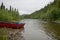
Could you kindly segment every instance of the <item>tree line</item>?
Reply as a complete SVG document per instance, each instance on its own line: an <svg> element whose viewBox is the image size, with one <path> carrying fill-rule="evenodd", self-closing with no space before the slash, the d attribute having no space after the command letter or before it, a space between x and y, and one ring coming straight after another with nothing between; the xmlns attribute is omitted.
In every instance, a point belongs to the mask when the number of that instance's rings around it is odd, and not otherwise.
<svg viewBox="0 0 60 40"><path fill-rule="evenodd" d="M40 19L48 21L53 21L60 20L60 0L54 0L54 2L52 2L43 8L34 12L30 15L26 18L29 18Z"/></svg>
<svg viewBox="0 0 60 40"><path fill-rule="evenodd" d="M15 8L14 10L10 5L10 9L6 8L4 4L2 3L0 7L0 21L10 21L8 22L12 21L16 21L22 19L22 16L20 16L18 10Z"/></svg>

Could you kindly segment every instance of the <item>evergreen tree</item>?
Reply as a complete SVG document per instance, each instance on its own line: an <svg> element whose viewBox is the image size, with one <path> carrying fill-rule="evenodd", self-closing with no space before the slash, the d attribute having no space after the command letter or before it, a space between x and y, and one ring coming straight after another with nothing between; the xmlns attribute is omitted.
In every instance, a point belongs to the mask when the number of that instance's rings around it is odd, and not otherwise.
<svg viewBox="0 0 60 40"><path fill-rule="evenodd" d="M1 7L0 10L0 21L11 21L15 20L13 21L18 20L22 18L19 14L19 13L16 9L16 7L13 11L13 7L12 9L11 5L9 11L7 7L5 10L5 6L3 4L3 2L0 7Z"/></svg>
<svg viewBox="0 0 60 40"><path fill-rule="evenodd" d="M1 8L1 9L5 9L5 5L4 7L3 3L2 1Z"/></svg>
<svg viewBox="0 0 60 40"><path fill-rule="evenodd" d="M10 11L12 11L12 7L10 5Z"/></svg>

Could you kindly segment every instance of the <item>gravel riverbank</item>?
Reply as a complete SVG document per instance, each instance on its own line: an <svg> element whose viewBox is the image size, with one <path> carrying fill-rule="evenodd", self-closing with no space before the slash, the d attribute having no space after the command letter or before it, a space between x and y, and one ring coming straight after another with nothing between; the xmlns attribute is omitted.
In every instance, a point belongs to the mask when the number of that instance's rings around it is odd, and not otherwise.
<svg viewBox="0 0 60 40"><path fill-rule="evenodd" d="M2 40L24 40L23 36L22 35L22 34L24 30L25 29L14 29L4 28L0 28L0 36L1 38L3 34L3 39ZM6 38L4 39L4 35Z"/></svg>

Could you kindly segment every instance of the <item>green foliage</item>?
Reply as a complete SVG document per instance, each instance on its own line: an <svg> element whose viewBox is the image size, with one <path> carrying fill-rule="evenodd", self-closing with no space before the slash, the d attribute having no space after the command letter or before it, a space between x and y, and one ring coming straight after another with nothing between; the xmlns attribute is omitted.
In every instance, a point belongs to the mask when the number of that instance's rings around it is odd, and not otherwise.
<svg viewBox="0 0 60 40"><path fill-rule="evenodd" d="M22 18L19 14L18 10L14 9L13 11L13 9L10 5L10 10L9 10L6 8L5 7L3 4L3 2L0 7L0 21L10 21L22 19Z"/></svg>
<svg viewBox="0 0 60 40"><path fill-rule="evenodd" d="M1 7L1 9L5 9L5 7L2 2Z"/></svg>
<svg viewBox="0 0 60 40"><path fill-rule="evenodd" d="M30 15L30 18L35 18L42 19L48 21L52 21L59 20L60 18L60 0L55 0L53 3L49 4L43 8L35 12Z"/></svg>

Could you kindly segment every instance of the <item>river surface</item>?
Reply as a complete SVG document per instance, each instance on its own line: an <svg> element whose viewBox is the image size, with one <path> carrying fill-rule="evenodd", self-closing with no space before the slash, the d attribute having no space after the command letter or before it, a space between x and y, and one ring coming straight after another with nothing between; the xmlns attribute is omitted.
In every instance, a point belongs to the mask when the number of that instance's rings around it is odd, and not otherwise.
<svg viewBox="0 0 60 40"><path fill-rule="evenodd" d="M8 37L8 39L6 40L10 39L8 40L60 40L60 24L59 23L49 22L43 21L39 19L26 19L19 21L25 23L25 25L23 29L10 29L4 28L0 28L0 39L3 37ZM4 40L3 38L2 40Z"/></svg>
<svg viewBox="0 0 60 40"><path fill-rule="evenodd" d="M39 19L25 19L20 22L24 22L25 23L24 30L22 33L22 36L23 40L60 40L60 24L56 23L51 22L53 23L48 23L44 21L42 21Z"/></svg>

